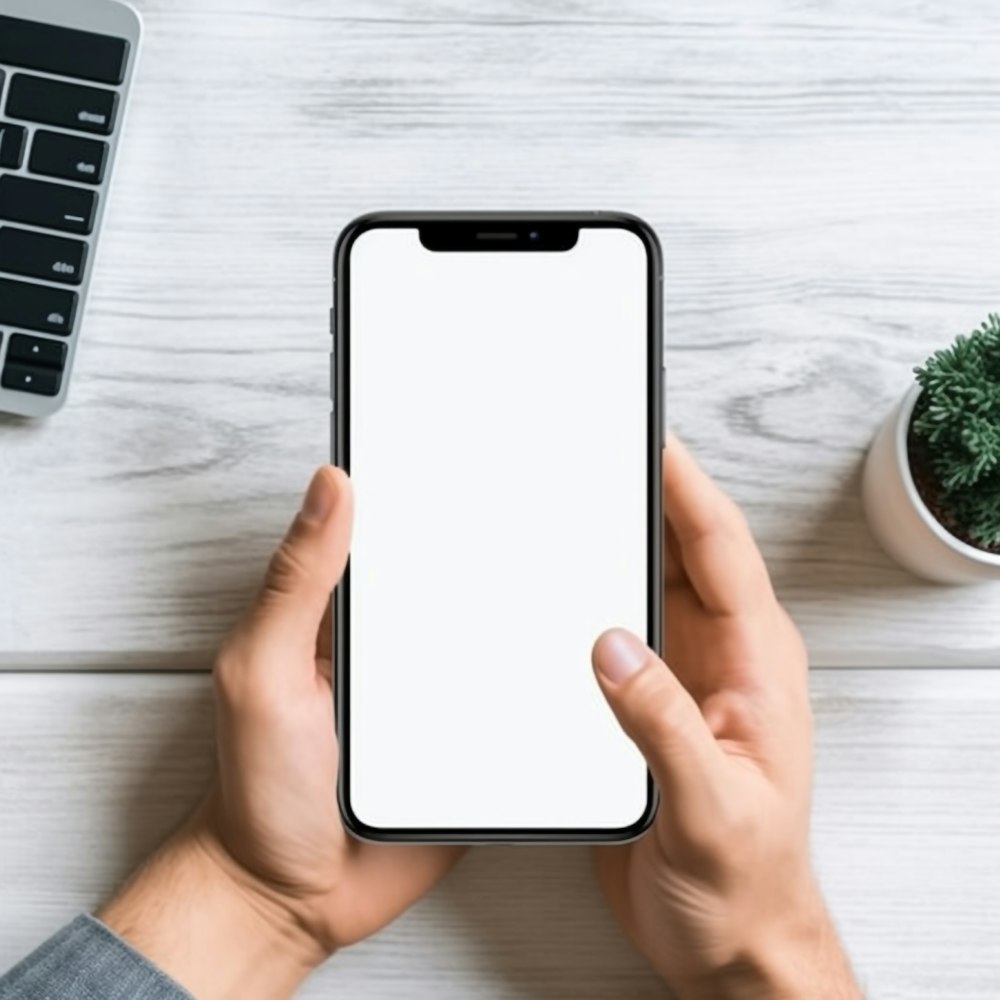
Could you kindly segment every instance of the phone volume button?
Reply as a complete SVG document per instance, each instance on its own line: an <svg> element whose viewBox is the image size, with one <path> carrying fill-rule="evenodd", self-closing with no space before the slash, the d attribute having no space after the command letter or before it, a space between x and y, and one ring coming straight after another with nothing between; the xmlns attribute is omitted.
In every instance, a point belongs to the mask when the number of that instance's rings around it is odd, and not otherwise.
<svg viewBox="0 0 1000 1000"><path fill-rule="evenodd" d="M332 337L336 335L336 314L335 307L330 309L330 334Z"/></svg>

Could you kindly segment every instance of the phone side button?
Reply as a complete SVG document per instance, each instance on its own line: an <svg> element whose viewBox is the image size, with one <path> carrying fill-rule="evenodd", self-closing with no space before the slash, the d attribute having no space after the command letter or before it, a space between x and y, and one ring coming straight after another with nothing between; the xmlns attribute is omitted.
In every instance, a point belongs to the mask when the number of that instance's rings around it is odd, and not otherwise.
<svg viewBox="0 0 1000 1000"><path fill-rule="evenodd" d="M336 314L335 307L330 308L330 333L332 337L336 335Z"/></svg>

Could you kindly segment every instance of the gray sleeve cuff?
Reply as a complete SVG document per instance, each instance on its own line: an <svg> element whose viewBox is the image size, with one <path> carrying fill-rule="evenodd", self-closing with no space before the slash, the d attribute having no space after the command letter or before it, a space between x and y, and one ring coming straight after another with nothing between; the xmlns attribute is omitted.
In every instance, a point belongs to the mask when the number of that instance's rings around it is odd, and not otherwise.
<svg viewBox="0 0 1000 1000"><path fill-rule="evenodd" d="M0 978L0 1000L194 1000L188 993L96 919L85 914L77 918Z"/></svg>

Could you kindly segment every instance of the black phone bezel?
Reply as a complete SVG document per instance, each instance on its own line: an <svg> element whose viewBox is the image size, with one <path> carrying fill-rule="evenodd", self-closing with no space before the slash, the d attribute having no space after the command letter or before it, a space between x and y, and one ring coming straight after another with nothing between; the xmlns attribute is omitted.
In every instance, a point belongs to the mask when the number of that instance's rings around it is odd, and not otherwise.
<svg viewBox="0 0 1000 1000"><path fill-rule="evenodd" d="M622 228L638 236L646 249L648 298L647 313L648 347L647 398L647 503L650 552L647 593L648 642L652 649L662 650L663 616L663 546L662 451L664 443L663 312L662 301L663 259L660 243L652 227L636 216L617 212L379 212L362 215L343 228L334 251L334 306L331 316L331 332L334 338L332 383L333 395L332 457L335 464L350 474L350 252L361 234L379 228L412 228L437 234L443 244L429 248L445 252L449 249L508 250L518 252L559 252L575 244L565 234L585 228ZM358 839L381 843L569 843L604 844L628 842L642 835L651 826L658 806L658 792L647 770L647 802L637 821L623 828L382 828L365 823L352 809L350 791L350 626L349 622L350 562L333 596L335 710L340 756L337 794L344 826ZM494 231L527 235L536 230L568 244L516 240L479 241L471 247L464 245L470 233Z"/></svg>

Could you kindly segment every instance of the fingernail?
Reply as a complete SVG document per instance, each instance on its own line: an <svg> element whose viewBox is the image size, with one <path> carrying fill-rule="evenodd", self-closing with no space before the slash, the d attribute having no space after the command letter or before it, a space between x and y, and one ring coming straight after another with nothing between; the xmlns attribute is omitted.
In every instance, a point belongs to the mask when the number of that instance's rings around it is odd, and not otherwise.
<svg viewBox="0 0 1000 1000"><path fill-rule="evenodd" d="M616 684L624 682L643 667L651 655L648 646L631 633L621 629L613 629L606 633L599 639L595 649L595 658L598 668L605 678Z"/></svg>
<svg viewBox="0 0 1000 1000"><path fill-rule="evenodd" d="M336 491L329 476L324 470L320 470L313 478L304 498L301 510L302 516L307 519L322 522L326 520L332 512L336 501Z"/></svg>

